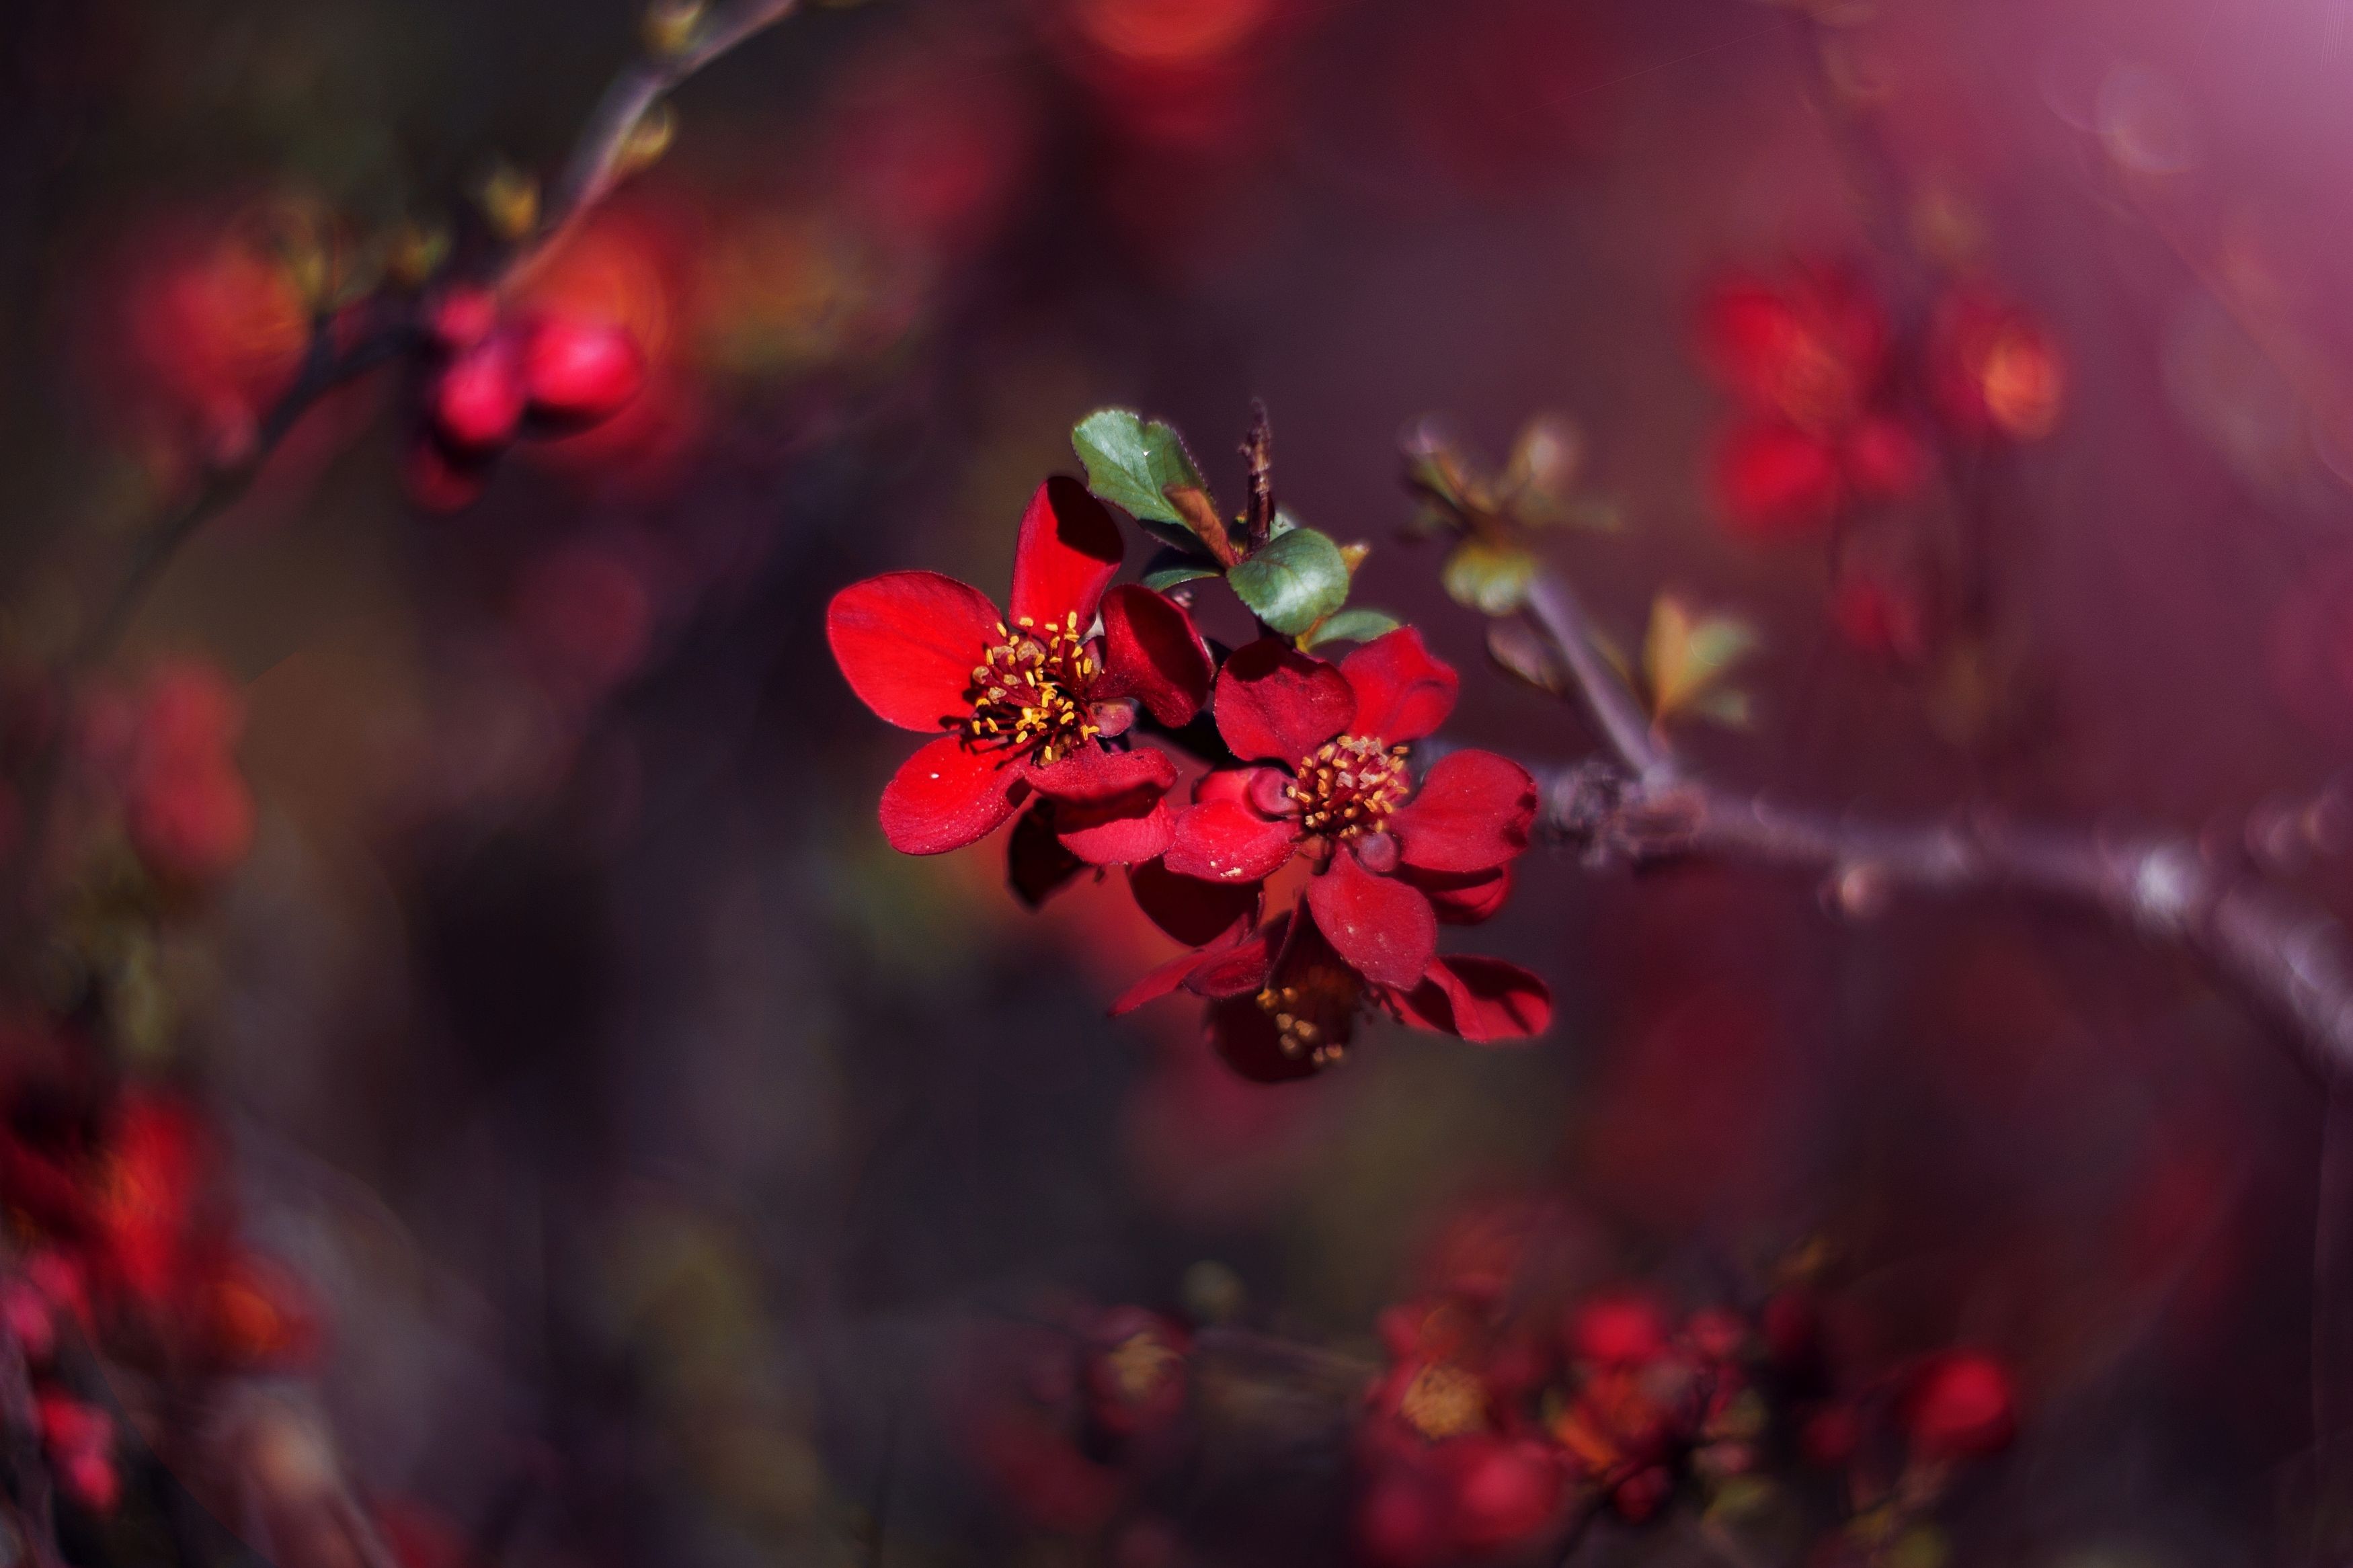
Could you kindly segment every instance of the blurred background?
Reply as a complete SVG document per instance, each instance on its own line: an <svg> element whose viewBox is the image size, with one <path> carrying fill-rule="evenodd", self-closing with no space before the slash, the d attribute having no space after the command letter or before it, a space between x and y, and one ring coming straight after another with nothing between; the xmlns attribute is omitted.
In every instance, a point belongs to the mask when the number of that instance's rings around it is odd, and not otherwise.
<svg viewBox="0 0 2353 1568"><path fill-rule="evenodd" d="M320 1390L358 1484L433 1520L461 1562L1321 1562L1345 1559L1334 1451L1215 1467L1153 1532L1071 1531L977 1408L1035 1325L1126 1301L1371 1358L1373 1320L1465 1212L1541 1197L1592 1282L1639 1277L1685 1305L1743 1295L1810 1247L1857 1375L1956 1340L1996 1346L2017 1371L2022 1436L1947 1521L1964 1557L2079 1565L2274 1561L2303 1552L2329 1458L2312 1377L2320 1094L2271 1033L2187 964L2078 916L1987 899L1834 920L1809 880L1713 864L1598 876L1541 847L1480 945L1544 973L1561 1005L1547 1037L1508 1052L1382 1028L1341 1071L1272 1089L1229 1076L1182 1005L1113 1023L1107 1000L1173 951L1109 883L1026 914L1004 889L1001 846L909 860L883 845L873 802L906 747L849 696L819 633L827 597L872 572L929 566L1001 592L1020 508L1089 409L1115 403L1174 420L1229 498L1251 397L1267 401L1282 500L1335 538L1372 543L1357 597L1409 616L1466 680L1450 737L1562 765L1594 749L1575 710L1486 668L1483 616L1450 600L1398 481L1398 432L1430 413L1499 460L1529 416L1556 413L1583 433L1577 489L1624 526L1547 535L1548 556L1630 646L1662 589L1754 625L1750 724L1687 737L1715 777L1830 805L1928 815L1965 803L2240 841L2248 820L2328 801L2353 732L2353 136L2343 113L2353 10L2340 0L883 0L788 17L681 89L674 141L532 278L533 300L628 326L649 356L647 390L607 426L516 449L461 510L417 505L415 383L394 366L328 399L161 577L111 670L201 656L241 692L253 847L216 895L146 958L169 1001L123 1048L205 1096L230 1142L248 1226L321 1299ZM396 226L458 225L497 168L552 174L641 26L623 0L13 0L0 13L0 418L10 664L35 669L74 644L139 530L252 429L302 350L316 270ZM1827 534L1746 528L1712 456L1736 405L1701 352L1702 301L1718 280L1851 268L1905 331L1943 279L1969 279L2035 322L2055 386L2028 440L1987 442ZM1599 1552L1699 1560L1690 1540L1622 1532ZM2340 900L2343 867L2316 856L2302 885Z"/></svg>

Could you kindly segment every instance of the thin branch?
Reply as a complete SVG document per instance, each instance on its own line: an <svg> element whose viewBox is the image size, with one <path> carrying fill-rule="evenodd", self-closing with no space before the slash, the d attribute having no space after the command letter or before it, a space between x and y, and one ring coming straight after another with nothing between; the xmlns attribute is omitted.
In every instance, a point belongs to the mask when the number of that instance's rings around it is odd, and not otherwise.
<svg viewBox="0 0 2353 1568"><path fill-rule="evenodd" d="M609 86L578 137L538 237L512 259L501 280L510 286L522 280L574 233L584 217L602 203L626 174L630 136L649 111L683 81L751 37L778 23L797 8L798 0L744 0L723 15L710 19L684 49L659 58L642 60L625 69Z"/></svg>
<svg viewBox="0 0 2353 1568"><path fill-rule="evenodd" d="M250 447L234 462L210 470L194 494L157 521L133 544L121 577L65 668L68 675L110 658L146 595L182 545L248 491L282 440L327 394L397 356L416 341L417 326L407 300L382 296L318 321L296 379L267 414ZM561 247L626 175L630 134L650 108L691 76L796 10L799 0L745 0L708 23L686 49L661 59L637 61L619 73L578 135L556 196L536 237L511 256L495 279L501 289L512 288Z"/></svg>
<svg viewBox="0 0 2353 1568"><path fill-rule="evenodd" d="M1838 907L1863 913L1899 887L1938 892L2002 890L2084 906L2140 933L2186 948L2293 1036L2306 1060L2323 1076L2353 1067L2353 960L2337 921L2241 865L2221 863L2187 836L2127 835L2020 821L1984 808L1926 824L1790 805L1716 787L1693 777L1640 715L1632 693L1599 653L1575 595L1556 575L1540 574L1528 610L1561 654L1574 689L1598 719L1617 762L1561 771L1543 781L1545 822L1602 859L1646 860L1702 854L1830 875Z"/></svg>
<svg viewBox="0 0 2353 1568"><path fill-rule="evenodd" d="M1565 659L1578 696L1617 758L1639 779L1654 784L1663 784L1676 775L1677 763L1631 691L1605 658L1592 634L1592 625L1572 586L1557 574L1540 571L1529 586L1525 611Z"/></svg>

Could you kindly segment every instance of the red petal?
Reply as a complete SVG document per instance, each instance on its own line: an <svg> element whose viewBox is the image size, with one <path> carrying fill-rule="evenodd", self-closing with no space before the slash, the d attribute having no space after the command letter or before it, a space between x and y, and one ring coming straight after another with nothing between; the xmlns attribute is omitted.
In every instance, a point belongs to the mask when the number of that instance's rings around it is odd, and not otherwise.
<svg viewBox="0 0 2353 1568"><path fill-rule="evenodd" d="M1770 539L1799 537L1820 531L1833 519L1843 499L1843 483L1837 452L1827 443L1795 427L1776 424L1751 424L1736 428L1718 452L1715 479L1719 498L1736 529L1752 535Z"/></svg>
<svg viewBox="0 0 2353 1568"><path fill-rule="evenodd" d="M1157 792L1143 792L1108 800L1058 803L1055 823L1061 844L1085 862L1096 865L1131 865L1157 858L1167 848L1172 829L1172 818Z"/></svg>
<svg viewBox="0 0 2353 1568"><path fill-rule="evenodd" d="M1203 955L1185 981L1186 987L1196 994L1214 999L1253 994L1266 984L1268 973L1282 945L1292 917L1287 913L1265 923L1235 945Z"/></svg>
<svg viewBox="0 0 2353 1568"><path fill-rule="evenodd" d="M1124 550L1119 531L1106 509L1075 479L1058 475L1039 487L1021 521L1013 572L1010 612L1018 626L1024 616L1039 627L1068 625L1073 617L1082 635L1091 626L1104 591L1118 569Z"/></svg>
<svg viewBox="0 0 2353 1568"><path fill-rule="evenodd" d="M1429 900L1420 891L1396 879L1370 874L1345 850L1335 854L1328 869L1310 883L1307 896L1317 926L1345 962L1372 982L1406 989L1419 983L1434 954L1437 934L1435 916Z"/></svg>
<svg viewBox="0 0 2353 1568"><path fill-rule="evenodd" d="M1062 761L1041 768L1024 764L1028 781L1042 794L1067 802L1098 802L1144 793L1157 796L1173 785L1176 775L1174 764L1166 753L1148 747L1116 752L1095 743L1086 743Z"/></svg>
<svg viewBox="0 0 2353 1568"><path fill-rule="evenodd" d="M1112 590L1103 602L1105 670L1088 694L1096 701L1135 696L1159 722L1173 729L1189 722L1208 700L1214 671L1207 647L1185 610L1153 590L1131 583Z"/></svg>
<svg viewBox="0 0 2353 1568"><path fill-rule="evenodd" d="M1513 885L1513 872L1508 866L1486 871L1461 875L1423 871L1406 865L1397 874L1429 897L1440 924L1468 925L1482 923L1498 913L1507 900Z"/></svg>
<svg viewBox="0 0 2353 1568"><path fill-rule="evenodd" d="M1455 670L1428 653L1417 628L1398 627L1350 653L1340 667L1355 692L1355 709L1348 732L1396 744L1419 739L1435 731L1453 710L1460 684Z"/></svg>
<svg viewBox="0 0 2353 1568"><path fill-rule="evenodd" d="M1018 769L1000 765L1001 753L968 750L956 737L942 737L920 748L896 773L884 790L880 807L880 820L888 841L901 852L921 855L942 853L971 844L1000 826L1014 812L1022 780Z"/></svg>
<svg viewBox="0 0 2353 1568"><path fill-rule="evenodd" d="M1088 868L1086 863L1065 847L1057 837L1052 802L1040 800L1020 817L1008 839L1008 885L1026 907L1036 910Z"/></svg>
<svg viewBox="0 0 2353 1568"><path fill-rule="evenodd" d="M1858 492L1875 499L1902 499L1918 490L1927 479L1930 457L1923 439L1899 419L1884 416L1870 416L1857 421L1845 441L1844 455L1846 473Z"/></svg>
<svg viewBox="0 0 2353 1568"><path fill-rule="evenodd" d="M1549 989L1538 976L1504 960L1476 954L1440 958L1431 964L1422 983L1409 993L1397 996L1409 1022L1480 1044L1519 1041L1541 1033L1549 1026L1554 1007Z"/></svg>
<svg viewBox="0 0 2353 1568"><path fill-rule="evenodd" d="M1273 1083L1294 1081L1314 1076L1320 1068L1306 1055L1293 1056L1282 1052L1279 1030L1267 1014L1247 996L1212 1004L1207 1012L1206 1027L1212 1045L1221 1058L1239 1075L1254 1082Z"/></svg>
<svg viewBox="0 0 2353 1568"><path fill-rule="evenodd" d="M1356 692L1338 668L1296 651L1279 638L1267 637L1245 646L1229 657L1215 686L1215 717L1220 735L1240 759L1295 763L1345 730L1356 704Z"/></svg>
<svg viewBox="0 0 2353 1568"><path fill-rule="evenodd" d="M903 572L884 574L849 585L835 595L828 609L827 632L833 655L854 692L884 721L911 730L937 731L944 721L969 713L973 673L995 641L999 618L994 605L976 589L934 572Z"/></svg>
<svg viewBox="0 0 2353 1568"><path fill-rule="evenodd" d="M1157 967L1141 978L1113 1002L1109 1012L1113 1017L1121 1016L1177 990L1200 961L1199 955L1187 952Z"/></svg>
<svg viewBox="0 0 2353 1568"><path fill-rule="evenodd" d="M1219 800L1186 808L1178 816L1166 860L1168 869L1183 877L1226 885L1261 881L1291 860L1298 827L1293 820L1265 818L1240 802Z"/></svg>
<svg viewBox="0 0 2353 1568"><path fill-rule="evenodd" d="M1162 860L1133 866L1128 875L1131 890L1140 910L1163 931L1191 947L1207 947L1230 933L1239 938L1238 929L1257 919L1261 889L1256 883L1224 887L1169 870ZM1181 813L1176 823L1181 831Z"/></svg>
<svg viewBox="0 0 2353 1568"><path fill-rule="evenodd" d="M1481 872L1503 865L1525 850L1538 802L1535 783L1525 768L1493 752L1473 750L1449 753L1433 766L1410 801L1389 819L1388 830L1398 838L1403 863L1426 870L1452 873Z"/></svg>

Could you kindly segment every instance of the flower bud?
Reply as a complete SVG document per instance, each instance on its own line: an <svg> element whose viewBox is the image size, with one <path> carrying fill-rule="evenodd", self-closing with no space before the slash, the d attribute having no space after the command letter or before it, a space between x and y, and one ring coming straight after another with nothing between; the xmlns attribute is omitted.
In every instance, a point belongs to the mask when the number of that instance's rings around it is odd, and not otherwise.
<svg viewBox="0 0 2353 1568"><path fill-rule="evenodd" d="M645 363L632 335L618 326L551 319L537 323L529 333L522 353L522 384L534 415L575 426L596 425L612 416L638 395L645 380Z"/></svg>
<svg viewBox="0 0 2353 1568"><path fill-rule="evenodd" d="M458 285L447 289L426 309L427 330L438 347L454 353L476 347L488 340L498 324L499 310L495 296L488 289L476 285Z"/></svg>
<svg viewBox="0 0 2353 1568"><path fill-rule="evenodd" d="M1137 707L1136 701L1131 699L1099 702L1092 705L1088 721L1096 727L1098 734L1104 739L1113 739L1124 734L1134 726Z"/></svg>
<svg viewBox="0 0 2353 1568"><path fill-rule="evenodd" d="M1386 875L1396 871L1399 858L1398 841L1388 833L1377 831L1361 835L1353 841L1354 851L1360 864L1367 870L1376 874Z"/></svg>
<svg viewBox="0 0 2353 1568"><path fill-rule="evenodd" d="M1246 798L1249 805L1262 816L1275 817L1295 815L1299 809L1297 801L1291 795L1291 779L1278 769L1262 768L1253 771L1249 781Z"/></svg>
<svg viewBox="0 0 2353 1568"><path fill-rule="evenodd" d="M432 391L430 416L437 434L462 451L483 452L504 446L514 435L524 407L524 388L512 344L495 337L460 353L442 374Z"/></svg>
<svg viewBox="0 0 2353 1568"><path fill-rule="evenodd" d="M1902 1402L1902 1424L1916 1455L1932 1459L1982 1458L2002 1450L2014 1439L2016 1429L2015 1392L2010 1373L1999 1360L1985 1352L1958 1350L1931 1358L1916 1373Z"/></svg>

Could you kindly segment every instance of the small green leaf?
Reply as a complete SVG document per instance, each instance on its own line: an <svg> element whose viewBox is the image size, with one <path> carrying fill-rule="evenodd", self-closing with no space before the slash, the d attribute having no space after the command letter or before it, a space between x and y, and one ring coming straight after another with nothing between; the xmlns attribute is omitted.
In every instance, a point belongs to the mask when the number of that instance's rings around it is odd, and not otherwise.
<svg viewBox="0 0 2353 1568"><path fill-rule="evenodd" d="M1508 460L1501 485L1520 521L1535 527L1564 521L1565 505L1571 494L1584 455L1584 437L1575 424L1560 415L1541 415L1531 420L1520 434Z"/></svg>
<svg viewBox="0 0 2353 1568"><path fill-rule="evenodd" d="M1270 541L1305 526L1296 516L1287 509L1279 506L1270 521L1268 533Z"/></svg>
<svg viewBox="0 0 2353 1568"><path fill-rule="evenodd" d="M1490 621L1486 641L1490 657L1504 670L1530 686L1554 695L1563 695L1568 688L1549 647L1522 619L1500 618Z"/></svg>
<svg viewBox="0 0 2353 1568"><path fill-rule="evenodd" d="M1156 592L1165 592L1170 588L1198 580L1217 577L1222 574L1216 566L1205 562L1187 562L1147 571L1142 578L1142 584Z"/></svg>
<svg viewBox="0 0 2353 1568"><path fill-rule="evenodd" d="M1327 616L1312 628L1301 640L1304 647L1313 649L1335 641L1368 642L1403 625L1398 618L1386 612L1367 607L1345 607Z"/></svg>
<svg viewBox="0 0 2353 1568"><path fill-rule="evenodd" d="M1133 411L1107 407L1090 415L1072 429L1072 445L1086 471L1090 489L1101 499L1123 508L1158 536L1180 548L1199 549L1179 512L1166 497L1170 487L1207 488L1176 429L1163 421L1145 422Z"/></svg>
<svg viewBox="0 0 2353 1568"><path fill-rule="evenodd" d="M1228 573L1229 582L1245 605L1267 626L1284 636L1300 636L1345 605L1350 586L1345 559L1334 541L1314 529L1298 527L1279 536Z"/></svg>
<svg viewBox="0 0 2353 1568"><path fill-rule="evenodd" d="M1524 551L1474 540L1462 543L1451 553L1442 570L1442 583L1449 595L1460 604L1492 616L1509 615L1521 607L1535 571L1535 560Z"/></svg>
<svg viewBox="0 0 2353 1568"><path fill-rule="evenodd" d="M1746 624L1727 616L1696 615L1672 595L1661 595L1654 603L1641 659L1655 719L1662 722L1685 710L1728 723L1746 724L1748 714L1746 696L1722 688L1722 678L1757 646L1755 634Z"/></svg>

